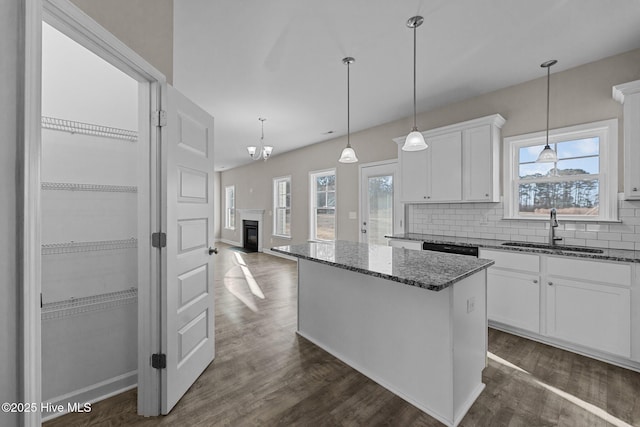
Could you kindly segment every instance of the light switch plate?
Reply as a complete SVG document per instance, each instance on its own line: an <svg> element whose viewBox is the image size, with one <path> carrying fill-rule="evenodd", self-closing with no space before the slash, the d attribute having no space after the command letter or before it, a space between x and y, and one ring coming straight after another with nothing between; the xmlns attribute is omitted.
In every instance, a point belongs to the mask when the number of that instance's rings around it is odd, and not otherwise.
<svg viewBox="0 0 640 427"><path fill-rule="evenodd" d="M357 213L354 211L350 211L348 215L348 218L353 220L357 219Z"/></svg>

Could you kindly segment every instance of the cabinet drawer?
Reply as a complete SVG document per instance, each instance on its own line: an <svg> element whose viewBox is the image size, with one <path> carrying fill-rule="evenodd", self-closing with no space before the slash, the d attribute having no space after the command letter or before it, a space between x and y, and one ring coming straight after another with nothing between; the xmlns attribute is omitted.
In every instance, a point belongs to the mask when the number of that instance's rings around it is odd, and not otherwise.
<svg viewBox="0 0 640 427"><path fill-rule="evenodd" d="M538 273L540 269L540 263L538 255L501 251L481 250L480 254L480 258L490 259L495 261L495 267L527 271L531 272Z"/></svg>
<svg viewBox="0 0 640 427"><path fill-rule="evenodd" d="M631 282L631 266L628 264L622 264L605 262L593 260L584 260L572 259L565 257L555 257L549 256L547 262L547 270L549 275L565 276L574 279L581 279L595 282L617 284L617 285L630 286Z"/></svg>

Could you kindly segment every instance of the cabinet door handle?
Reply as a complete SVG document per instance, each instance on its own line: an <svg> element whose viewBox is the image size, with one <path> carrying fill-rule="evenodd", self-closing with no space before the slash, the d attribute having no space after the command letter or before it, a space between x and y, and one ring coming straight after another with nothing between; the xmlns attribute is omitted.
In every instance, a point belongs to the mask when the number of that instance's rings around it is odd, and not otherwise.
<svg viewBox="0 0 640 427"><path fill-rule="evenodd" d="M485 197L489 197L489 194L487 193L486 192Z"/></svg>
<svg viewBox="0 0 640 427"><path fill-rule="evenodd" d="M634 192L637 192L638 190L637 186L636 188L635 186L633 189Z"/></svg>
<svg viewBox="0 0 640 427"><path fill-rule="evenodd" d="M536 280L535 278L533 281L534 284L537 284L538 282L537 278Z"/></svg>
<svg viewBox="0 0 640 427"><path fill-rule="evenodd" d="M549 286L553 286L553 282L549 281L548 284Z"/></svg>

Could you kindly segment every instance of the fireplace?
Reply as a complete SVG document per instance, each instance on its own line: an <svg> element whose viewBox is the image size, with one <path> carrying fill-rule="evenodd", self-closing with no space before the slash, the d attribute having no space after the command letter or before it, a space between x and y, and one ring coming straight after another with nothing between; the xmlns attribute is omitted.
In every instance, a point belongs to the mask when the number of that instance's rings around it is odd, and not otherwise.
<svg viewBox="0 0 640 427"><path fill-rule="evenodd" d="M259 247L258 242L258 226L259 222L252 220L243 220L243 248L250 252L257 252Z"/></svg>

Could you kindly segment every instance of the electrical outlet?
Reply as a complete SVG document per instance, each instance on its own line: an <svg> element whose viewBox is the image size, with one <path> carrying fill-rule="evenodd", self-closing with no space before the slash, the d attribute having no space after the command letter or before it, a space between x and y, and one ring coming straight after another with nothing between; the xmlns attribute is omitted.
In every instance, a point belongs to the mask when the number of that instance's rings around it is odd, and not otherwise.
<svg viewBox="0 0 640 427"><path fill-rule="evenodd" d="M475 308L475 297L472 297L467 300L467 313L471 313Z"/></svg>

